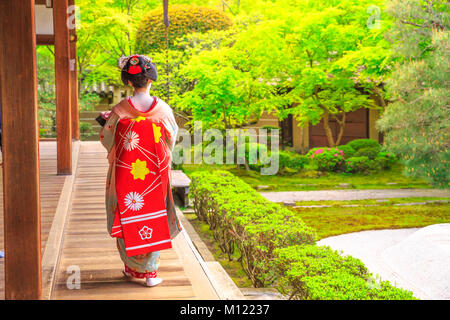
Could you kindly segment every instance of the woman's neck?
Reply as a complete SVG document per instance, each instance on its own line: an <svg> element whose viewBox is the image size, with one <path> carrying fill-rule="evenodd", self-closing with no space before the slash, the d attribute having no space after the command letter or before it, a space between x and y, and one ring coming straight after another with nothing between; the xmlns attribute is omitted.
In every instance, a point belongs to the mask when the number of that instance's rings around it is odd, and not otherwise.
<svg viewBox="0 0 450 320"><path fill-rule="evenodd" d="M153 104L154 98L150 95L149 90L146 89L148 88L141 88L143 89L139 89L135 90L133 97L131 97L133 104L137 110L141 111L142 112L147 112L151 105Z"/></svg>

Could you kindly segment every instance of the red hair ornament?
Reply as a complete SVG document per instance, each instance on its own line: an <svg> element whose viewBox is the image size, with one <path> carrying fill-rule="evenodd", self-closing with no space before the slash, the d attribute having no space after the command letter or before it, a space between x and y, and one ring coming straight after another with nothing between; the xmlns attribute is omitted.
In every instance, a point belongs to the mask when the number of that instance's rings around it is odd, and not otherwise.
<svg viewBox="0 0 450 320"><path fill-rule="evenodd" d="M141 67L137 65L132 65L134 66L130 66L128 72L130 74L134 74L132 75L138 74L142 72L142 68Z"/></svg>

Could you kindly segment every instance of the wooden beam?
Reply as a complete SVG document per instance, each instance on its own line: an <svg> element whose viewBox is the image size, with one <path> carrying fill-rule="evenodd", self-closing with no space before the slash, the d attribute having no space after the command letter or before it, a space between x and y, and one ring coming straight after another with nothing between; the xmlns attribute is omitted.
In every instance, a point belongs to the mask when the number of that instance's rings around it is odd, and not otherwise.
<svg viewBox="0 0 450 320"><path fill-rule="evenodd" d="M72 174L72 133L71 110L71 87L69 37L69 30L67 25L68 17L68 0L60 0L53 3L53 21L55 37L54 52L55 50L55 72L56 94L56 123L57 145L57 173L60 175L68 175Z"/></svg>
<svg viewBox="0 0 450 320"><path fill-rule="evenodd" d="M41 299L41 250L40 217L40 189L37 92L36 69L36 50L34 8L34 0L25 0L21 1L0 1L0 70L2 117L4 214L5 274L5 299Z"/></svg>
<svg viewBox="0 0 450 320"><path fill-rule="evenodd" d="M54 43L54 35L36 35L36 44L39 45L53 45Z"/></svg>
<svg viewBox="0 0 450 320"><path fill-rule="evenodd" d="M76 45L77 41L76 30L75 25L72 25L69 32L70 50L70 66L71 70L70 74L71 82L71 110L72 132L72 139L78 140L80 139L79 120L78 94L78 89L77 66L77 49ZM73 8L75 4L75 0L68 0L69 7ZM70 15L75 15L75 11L74 10L70 11ZM77 22L74 20L70 20L74 23Z"/></svg>
<svg viewBox="0 0 450 320"><path fill-rule="evenodd" d="M38 5L46 5L46 7L51 8L53 4L51 3L54 1L50 0L35 0L35 4Z"/></svg>

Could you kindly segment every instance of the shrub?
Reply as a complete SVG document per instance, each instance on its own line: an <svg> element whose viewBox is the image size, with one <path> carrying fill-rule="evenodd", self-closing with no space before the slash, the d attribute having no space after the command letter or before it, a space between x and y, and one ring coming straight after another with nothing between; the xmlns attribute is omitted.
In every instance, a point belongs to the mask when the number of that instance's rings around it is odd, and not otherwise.
<svg viewBox="0 0 450 320"><path fill-rule="evenodd" d="M194 209L199 219L208 223L215 239L223 252L227 254L230 259L236 248L240 255L239 261L255 287L261 287L274 281L274 273L269 264L273 257L273 252L276 248L305 243L313 243L315 239L315 232L310 228L295 214L286 208L267 200L243 181L226 171L217 170L212 172L196 172L191 175L191 181L190 194L193 199Z"/></svg>
<svg viewBox="0 0 450 320"><path fill-rule="evenodd" d="M355 151L351 146L347 145L342 145L338 146L338 149L342 150L344 154L344 158L347 159L354 156L355 152Z"/></svg>
<svg viewBox="0 0 450 320"><path fill-rule="evenodd" d="M379 143L375 140L371 139L356 139L351 141L346 144L347 145L351 147L356 151L357 151L363 148L377 147L381 147Z"/></svg>
<svg viewBox="0 0 450 320"><path fill-rule="evenodd" d="M205 32L209 30L223 30L227 29L233 24L231 19L222 11L212 8L202 7L194 5L172 5L169 11L170 28L169 31L169 45L171 49L176 49L174 46L174 40L189 33L200 32ZM165 27L163 17L163 7L150 11L142 20L137 32L136 41L136 49L140 52L149 52L155 50L161 50L165 48Z"/></svg>
<svg viewBox="0 0 450 320"><path fill-rule="evenodd" d="M322 147L318 148L314 148L309 151L306 156L312 163L316 165L318 170L323 171L337 171L344 167L344 152L336 147L328 148L330 147Z"/></svg>
<svg viewBox="0 0 450 320"><path fill-rule="evenodd" d="M377 156L380 151L381 147L379 146L377 147L365 147L361 148L357 151L356 151L354 155L355 157L366 156L371 160L374 160Z"/></svg>
<svg viewBox="0 0 450 320"><path fill-rule="evenodd" d="M308 163L308 159L306 156L298 154L294 152L284 151L279 151L279 164L280 168L287 168L294 169L298 171L304 168L305 164Z"/></svg>
<svg viewBox="0 0 450 320"><path fill-rule="evenodd" d="M284 248L276 249L274 253L273 268L280 276L278 283L278 290L292 299L313 300L375 300L379 299L390 300L410 300L414 299L412 292L394 287L386 280L375 284L372 276L361 261L350 256L343 257L337 252L328 247L312 245L297 245Z"/></svg>
<svg viewBox="0 0 450 320"><path fill-rule="evenodd" d="M374 171L381 170L381 167L379 162L374 160L370 160L369 157L363 156L361 157L353 157L346 160L345 159L346 170L344 171L349 172L367 174Z"/></svg>
<svg viewBox="0 0 450 320"><path fill-rule="evenodd" d="M398 160L398 159L395 154L394 154L391 152L379 152L376 159L380 164L383 169L390 169Z"/></svg>

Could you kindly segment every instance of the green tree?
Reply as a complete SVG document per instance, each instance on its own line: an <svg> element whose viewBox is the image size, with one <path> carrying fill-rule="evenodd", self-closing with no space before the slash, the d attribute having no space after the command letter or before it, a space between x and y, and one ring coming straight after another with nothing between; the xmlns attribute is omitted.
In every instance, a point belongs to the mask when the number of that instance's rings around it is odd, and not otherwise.
<svg viewBox="0 0 450 320"><path fill-rule="evenodd" d="M426 178L437 187L448 188L450 172L449 167L450 156L449 99L450 94L448 77L450 63L449 58L448 3L444 1L431 1L413 0L406 3L402 1L390 0L388 10L395 19L395 24L390 34L395 46L395 53L405 59L398 63L387 86L392 102L377 123L379 130L385 133L385 141L386 149L402 156L405 161L405 173L409 176Z"/></svg>

